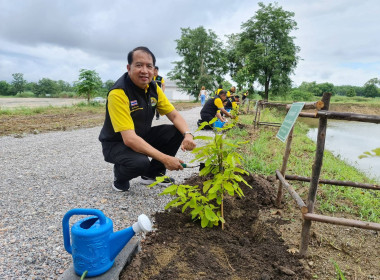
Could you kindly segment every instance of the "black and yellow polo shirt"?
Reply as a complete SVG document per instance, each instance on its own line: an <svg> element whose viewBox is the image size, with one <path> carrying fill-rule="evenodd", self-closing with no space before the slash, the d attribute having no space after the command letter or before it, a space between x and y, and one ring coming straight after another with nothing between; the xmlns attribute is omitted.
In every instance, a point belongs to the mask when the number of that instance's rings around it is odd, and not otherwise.
<svg viewBox="0 0 380 280"><path fill-rule="evenodd" d="M201 119L204 121L209 121L215 117L217 112L220 111L221 108L224 108L223 103L220 97L219 96L215 96L209 99L208 99L204 106L202 108L201 113L200 111Z"/></svg>
<svg viewBox="0 0 380 280"><path fill-rule="evenodd" d="M162 84L166 83L165 82L164 78L163 77L158 75L159 76L155 76L154 75L153 80L156 81L157 85L161 88L162 88Z"/></svg>
<svg viewBox="0 0 380 280"><path fill-rule="evenodd" d="M120 132L126 130L135 130L136 134L143 138L150 131L156 108L161 115L165 115L171 112L175 109L174 107L167 98L161 88L153 81L144 89L139 88L133 84L133 83L126 72L115 84L108 94L106 109L106 115L104 124L100 134L99 139L102 142L120 142L122 139Z"/></svg>

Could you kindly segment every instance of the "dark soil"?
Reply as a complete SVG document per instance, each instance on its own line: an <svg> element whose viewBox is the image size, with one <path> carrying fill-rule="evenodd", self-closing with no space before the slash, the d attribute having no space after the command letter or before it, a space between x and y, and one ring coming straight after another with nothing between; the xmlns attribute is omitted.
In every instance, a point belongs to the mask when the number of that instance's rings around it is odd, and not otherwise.
<svg viewBox="0 0 380 280"><path fill-rule="evenodd" d="M241 186L246 196L242 199L235 197L226 197L224 202L225 206L224 210L226 223L224 231L219 227L201 229L200 222L192 222L190 215L183 214L180 210L176 209L155 214L155 223L156 231L148 234L142 244L142 250L124 270L120 276L121 280L133 279L227 279L311 279L311 274L302 264L295 254L290 251L276 229L279 223L289 223L273 216L269 221L264 221L261 212L269 209L273 204L276 195L275 190L267 180L258 176L249 176L245 179L252 187ZM186 183L192 185L201 184L201 178L197 176L189 179Z"/></svg>

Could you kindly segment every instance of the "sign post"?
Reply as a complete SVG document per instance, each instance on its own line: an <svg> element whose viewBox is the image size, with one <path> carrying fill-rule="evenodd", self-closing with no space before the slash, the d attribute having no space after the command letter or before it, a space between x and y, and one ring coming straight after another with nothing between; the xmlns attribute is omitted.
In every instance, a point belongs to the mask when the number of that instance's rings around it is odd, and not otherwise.
<svg viewBox="0 0 380 280"><path fill-rule="evenodd" d="M304 106L305 102L297 102L292 104L276 136L280 141L285 142L297 118L299 114Z"/></svg>

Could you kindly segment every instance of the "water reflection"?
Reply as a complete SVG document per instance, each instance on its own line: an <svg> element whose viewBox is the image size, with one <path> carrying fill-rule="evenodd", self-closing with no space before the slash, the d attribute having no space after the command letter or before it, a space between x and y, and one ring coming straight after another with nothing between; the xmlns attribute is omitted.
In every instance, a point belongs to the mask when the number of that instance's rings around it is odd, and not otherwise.
<svg viewBox="0 0 380 280"><path fill-rule="evenodd" d="M371 177L380 182L380 157L376 156L375 152L380 146L380 124L364 123L360 122L338 121L329 120L326 135L326 143L325 147L335 155L339 155L344 160L348 163L363 171ZM311 128L308 133L308 137L315 141L316 141L318 128ZM367 158L362 156L368 154Z"/></svg>

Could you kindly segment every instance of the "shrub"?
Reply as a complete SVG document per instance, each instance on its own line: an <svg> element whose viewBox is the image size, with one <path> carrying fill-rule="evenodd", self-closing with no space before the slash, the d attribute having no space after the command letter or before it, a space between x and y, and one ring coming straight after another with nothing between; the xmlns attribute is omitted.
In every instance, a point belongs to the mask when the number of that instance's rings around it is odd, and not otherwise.
<svg viewBox="0 0 380 280"><path fill-rule="evenodd" d="M291 92L290 96L293 101L301 101L299 102L306 101L311 101L315 99L315 96L310 92L305 91L297 89L293 89Z"/></svg>

